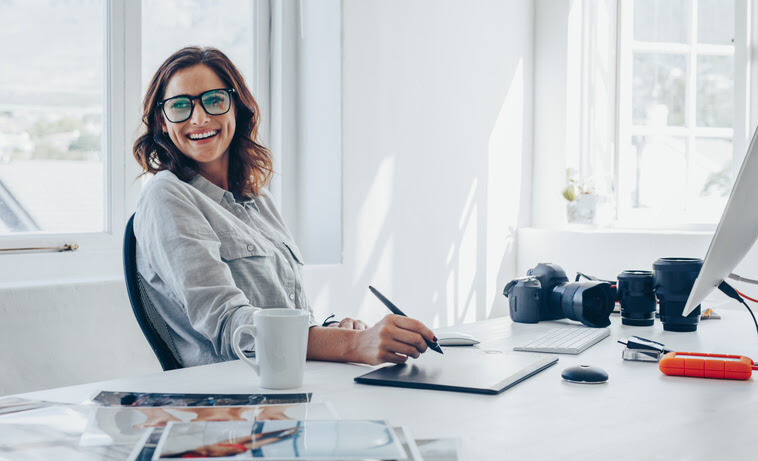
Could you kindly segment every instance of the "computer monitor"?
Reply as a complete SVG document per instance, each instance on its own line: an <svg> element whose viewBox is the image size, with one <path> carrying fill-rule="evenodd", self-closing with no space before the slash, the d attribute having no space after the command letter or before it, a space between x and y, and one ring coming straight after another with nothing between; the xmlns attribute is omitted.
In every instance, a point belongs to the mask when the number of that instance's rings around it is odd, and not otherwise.
<svg viewBox="0 0 758 461"><path fill-rule="evenodd" d="M689 315L732 271L742 260L754 244L758 236L758 151L758 130L756 130L733 187L725 209L711 242L698 277L695 282L682 315Z"/></svg>

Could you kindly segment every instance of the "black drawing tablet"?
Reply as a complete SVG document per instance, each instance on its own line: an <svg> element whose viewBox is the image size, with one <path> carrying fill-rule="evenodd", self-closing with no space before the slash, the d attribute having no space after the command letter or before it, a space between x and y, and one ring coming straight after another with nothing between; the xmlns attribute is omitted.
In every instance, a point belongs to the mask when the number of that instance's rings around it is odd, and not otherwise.
<svg viewBox="0 0 758 461"><path fill-rule="evenodd" d="M525 353L491 353L476 349L459 350L444 347L444 356L430 350L416 360L410 359L406 364L387 366L354 378L356 382L366 384L487 394L498 394L558 362L558 358L550 355Z"/></svg>

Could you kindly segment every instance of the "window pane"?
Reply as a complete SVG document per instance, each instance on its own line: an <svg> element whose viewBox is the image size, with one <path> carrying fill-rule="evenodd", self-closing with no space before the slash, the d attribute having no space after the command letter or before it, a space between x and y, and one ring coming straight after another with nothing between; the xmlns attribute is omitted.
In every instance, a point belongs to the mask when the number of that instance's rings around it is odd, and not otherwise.
<svg viewBox="0 0 758 461"><path fill-rule="evenodd" d="M732 163L733 149L731 139L696 138L694 152L690 162L688 216L689 222L717 222L720 218L731 190L734 181Z"/></svg>
<svg viewBox="0 0 758 461"><path fill-rule="evenodd" d="M717 127L732 127L734 110L734 60L732 56L698 56L697 65L697 88L696 117L698 126Z"/></svg>
<svg viewBox="0 0 758 461"><path fill-rule="evenodd" d="M65 2L50 0L5 0L0 17L0 42L6 44L3 50L3 64L0 68L0 235L25 232L95 232L104 230L103 138L104 40L104 8L101 0L72 0Z"/></svg>
<svg viewBox="0 0 758 461"><path fill-rule="evenodd" d="M698 0L698 22L697 41L700 43L730 45L733 43L735 19L734 14L735 1L713 0Z"/></svg>
<svg viewBox="0 0 758 461"><path fill-rule="evenodd" d="M142 0L142 7L142 74L143 88L146 88L153 75L163 61L176 51L186 46L194 45L215 47L225 52L246 78L251 77L252 47L253 40L252 17L249 0Z"/></svg>
<svg viewBox="0 0 758 461"><path fill-rule="evenodd" d="M637 125L658 126L683 126L685 121L686 71L687 67L685 54L634 53L633 62L633 81L632 96L633 124Z"/></svg>
<svg viewBox="0 0 758 461"><path fill-rule="evenodd" d="M620 155L619 172L619 193L621 212L632 209L650 209L652 215L668 221L684 212L687 175L686 160L686 142L684 138L665 136L633 136L631 147Z"/></svg>
<svg viewBox="0 0 758 461"><path fill-rule="evenodd" d="M684 43L688 41L688 31L690 12L690 0L635 0L634 5L634 39L639 41Z"/></svg>

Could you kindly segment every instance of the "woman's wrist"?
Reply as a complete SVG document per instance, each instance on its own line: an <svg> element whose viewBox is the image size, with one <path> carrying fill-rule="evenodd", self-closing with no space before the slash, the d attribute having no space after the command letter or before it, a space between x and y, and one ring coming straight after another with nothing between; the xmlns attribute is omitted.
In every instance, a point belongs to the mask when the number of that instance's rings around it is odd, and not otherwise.
<svg viewBox="0 0 758 461"><path fill-rule="evenodd" d="M346 362L361 362L359 354L360 348L360 335L363 331L339 328L313 326L309 331L308 347L307 358L313 360L335 361Z"/></svg>

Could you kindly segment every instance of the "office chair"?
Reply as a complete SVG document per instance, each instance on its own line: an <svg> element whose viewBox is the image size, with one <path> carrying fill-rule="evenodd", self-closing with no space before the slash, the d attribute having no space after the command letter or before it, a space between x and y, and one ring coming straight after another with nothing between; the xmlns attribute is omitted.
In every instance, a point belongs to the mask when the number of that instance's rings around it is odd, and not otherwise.
<svg viewBox="0 0 758 461"><path fill-rule="evenodd" d="M136 257L136 239L133 229L133 214L126 225L123 250L124 272L128 295L135 316L143 333L158 359L164 371L183 368L177 351L172 339L169 334L167 325L155 308L148 297L144 289L142 280L137 270Z"/></svg>

